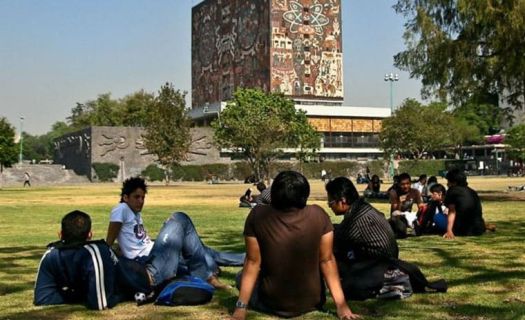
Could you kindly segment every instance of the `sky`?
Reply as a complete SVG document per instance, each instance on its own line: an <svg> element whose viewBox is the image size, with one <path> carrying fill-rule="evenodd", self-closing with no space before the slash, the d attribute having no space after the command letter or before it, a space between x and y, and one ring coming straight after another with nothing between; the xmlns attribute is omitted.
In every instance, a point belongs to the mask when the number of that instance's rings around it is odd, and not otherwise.
<svg viewBox="0 0 525 320"><path fill-rule="evenodd" d="M176 88L191 92L191 8L202 1L194 0L0 0L0 117L6 117L19 133L21 129L31 134L42 134L48 132L55 121L64 121L76 103L95 99L98 95L110 92L113 98L121 98L140 89L155 93L166 82L172 82ZM393 65L393 56L405 48L402 37L404 20L391 9L395 1L379 0L342 0L345 105L364 107L390 107L390 83L384 81L384 75L391 72L399 74L399 81L393 83L393 100L396 107L406 98L420 99L420 81L410 78L407 73L396 69Z"/></svg>

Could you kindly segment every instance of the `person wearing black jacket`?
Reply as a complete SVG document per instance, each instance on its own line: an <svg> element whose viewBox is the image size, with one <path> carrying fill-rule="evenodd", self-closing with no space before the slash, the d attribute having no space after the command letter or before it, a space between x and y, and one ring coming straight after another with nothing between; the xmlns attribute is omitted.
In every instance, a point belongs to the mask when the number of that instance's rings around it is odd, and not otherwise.
<svg viewBox="0 0 525 320"><path fill-rule="evenodd" d="M84 303L89 309L102 310L113 307L119 302L128 298L136 292L147 292L149 284L145 270L138 269L125 262L120 262L114 253L104 240L91 241L91 220L88 214L80 211L72 211L63 217L61 224L60 240L48 245L48 249L43 256L38 269L34 294L34 304L38 306L48 305Z"/></svg>

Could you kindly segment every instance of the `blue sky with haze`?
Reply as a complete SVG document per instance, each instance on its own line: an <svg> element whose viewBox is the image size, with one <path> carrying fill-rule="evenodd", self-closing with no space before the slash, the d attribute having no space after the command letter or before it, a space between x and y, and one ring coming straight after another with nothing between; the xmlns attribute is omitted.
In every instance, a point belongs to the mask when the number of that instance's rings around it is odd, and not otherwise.
<svg viewBox="0 0 525 320"><path fill-rule="evenodd" d="M192 0L0 0L0 116L7 118L18 130L20 125L19 116L24 115L24 131L33 134L41 134L49 131L52 124L57 121L64 121L76 103L94 99L100 94L110 92L113 98L119 98L141 89L152 92L157 91L164 82L172 82L175 87L189 92L191 88L191 7L202 1ZM392 6L396 1L370 0L343 0L343 25L345 104L355 106L389 107L389 84L383 81L385 73L393 71L400 74L400 80L394 84L394 104L398 106L406 97L420 99L419 91L421 86L418 80L408 79L408 74L393 68L393 56L404 48L402 37L404 20L393 11Z"/></svg>

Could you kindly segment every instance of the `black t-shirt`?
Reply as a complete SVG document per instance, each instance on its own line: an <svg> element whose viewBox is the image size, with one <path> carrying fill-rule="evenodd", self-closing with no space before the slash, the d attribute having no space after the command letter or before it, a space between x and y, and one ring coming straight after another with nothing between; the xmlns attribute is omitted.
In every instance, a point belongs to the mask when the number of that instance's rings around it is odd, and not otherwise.
<svg viewBox="0 0 525 320"><path fill-rule="evenodd" d="M485 232L485 224L482 215L482 208L480 199L476 191L468 187L460 186L455 186L450 188L447 192L445 200L445 204L448 208L451 204L455 206L456 216L453 228L454 235L464 236L473 235L480 235Z"/></svg>

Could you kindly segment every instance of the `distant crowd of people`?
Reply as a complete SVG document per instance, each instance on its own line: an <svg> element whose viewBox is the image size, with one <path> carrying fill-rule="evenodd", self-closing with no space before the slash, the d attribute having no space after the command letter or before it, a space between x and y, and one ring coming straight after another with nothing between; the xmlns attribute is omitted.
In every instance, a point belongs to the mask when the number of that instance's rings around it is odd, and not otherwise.
<svg viewBox="0 0 525 320"><path fill-rule="evenodd" d="M107 309L120 302L145 297L141 302L154 301L167 286L184 276L195 277L217 289L230 289L219 278L220 266L243 266L236 278L239 295L231 319L246 319L248 308L282 317L293 317L324 308L326 287L330 290L339 320L360 318L348 307L347 300L382 299L403 299L414 293L430 291L447 292L447 283L443 280L429 282L415 264L399 259L398 239L409 235L439 234L446 238L481 235L485 230L481 202L476 192L468 186L465 174L458 170L450 170L446 175L448 190L433 177L421 176L414 184L407 172L396 176L393 184L386 192L381 192L381 181L377 175L372 175L362 198L351 180L345 177L327 178L325 187L328 207L343 220L338 224L333 224L322 206L308 204L310 184L302 174L294 171L283 171L275 177L269 188L263 183L257 183L258 194L254 196L249 188L239 200L241 206L251 208L244 225L245 253L221 252L206 246L201 240L189 215L182 212L173 212L161 227L156 240L152 239L145 227L142 213L148 188L143 178L130 178L123 183L119 203L109 212L109 223L105 240L91 241L91 216L81 211L69 212L62 220L60 240L49 245L39 265L33 303L40 305L71 303L84 303L91 309ZM388 217L367 202L366 197L386 199L390 202L390 213Z"/></svg>

